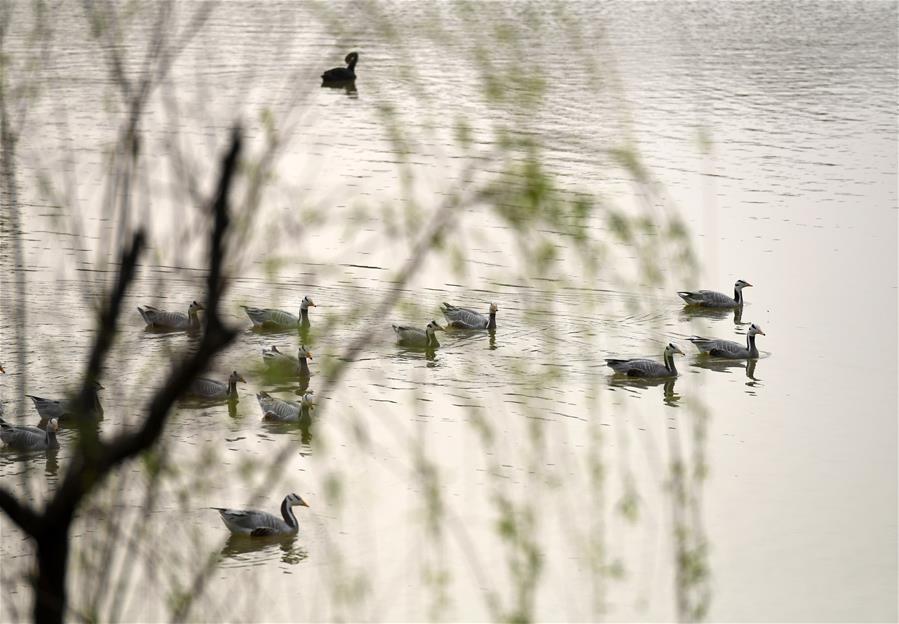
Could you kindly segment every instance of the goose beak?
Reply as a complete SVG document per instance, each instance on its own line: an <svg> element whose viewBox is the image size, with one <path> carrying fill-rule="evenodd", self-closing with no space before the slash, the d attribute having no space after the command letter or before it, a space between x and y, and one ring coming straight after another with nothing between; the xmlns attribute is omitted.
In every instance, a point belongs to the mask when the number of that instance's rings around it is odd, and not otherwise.
<svg viewBox="0 0 899 624"><path fill-rule="evenodd" d="M307 351L306 355L309 360L311 360L313 359L313 355L312 352L309 352Z"/></svg>
<svg viewBox="0 0 899 624"><path fill-rule="evenodd" d="M0 367L0 374L5 374L5 370L1 364Z"/></svg>
<svg viewBox="0 0 899 624"><path fill-rule="evenodd" d="M762 335L766 335L766 334L760 327L758 330L758 333Z"/></svg>
<svg viewBox="0 0 899 624"><path fill-rule="evenodd" d="M744 285L744 287L751 287L754 286L750 283L746 282Z"/></svg>
<svg viewBox="0 0 899 624"><path fill-rule="evenodd" d="M246 383L246 381L242 376L238 375L237 380L237 381L241 382Z"/></svg>

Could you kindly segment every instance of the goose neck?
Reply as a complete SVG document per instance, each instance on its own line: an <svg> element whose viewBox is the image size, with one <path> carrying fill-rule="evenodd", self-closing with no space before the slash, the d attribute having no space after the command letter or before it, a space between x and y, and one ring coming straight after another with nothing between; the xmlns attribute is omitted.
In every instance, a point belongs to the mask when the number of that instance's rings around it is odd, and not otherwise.
<svg viewBox="0 0 899 624"><path fill-rule="evenodd" d="M747 334L747 347L751 358L757 358L759 353L755 342L756 338L756 334Z"/></svg>
<svg viewBox="0 0 899 624"><path fill-rule="evenodd" d="M301 356L299 359L299 371L300 375L306 377L310 376L310 370L308 366L307 360L305 356Z"/></svg>
<svg viewBox="0 0 899 624"><path fill-rule="evenodd" d="M674 354L664 353L664 364L669 373L673 376L677 376L677 371L674 360Z"/></svg>
<svg viewBox="0 0 899 624"><path fill-rule="evenodd" d="M738 288L735 287L734 292L734 299L736 303L736 304L741 306L743 303L742 289Z"/></svg>
<svg viewBox="0 0 899 624"><path fill-rule="evenodd" d="M281 510L282 515L285 521L290 527L294 529L298 528L298 522L292 510L292 508L288 501L288 497L284 497L286 498L282 501Z"/></svg>
<svg viewBox="0 0 899 624"><path fill-rule="evenodd" d="M228 388L227 395L229 399L236 399L238 396L236 386L236 381L229 380L228 384Z"/></svg>
<svg viewBox="0 0 899 624"><path fill-rule="evenodd" d="M489 321L487 327L488 330L492 330L496 329L496 312L494 311L489 313Z"/></svg>

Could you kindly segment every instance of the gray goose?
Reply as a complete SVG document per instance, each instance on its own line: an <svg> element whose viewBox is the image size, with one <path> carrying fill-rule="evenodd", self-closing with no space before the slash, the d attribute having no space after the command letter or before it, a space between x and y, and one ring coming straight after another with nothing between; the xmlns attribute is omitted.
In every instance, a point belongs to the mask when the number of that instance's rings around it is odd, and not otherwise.
<svg viewBox="0 0 899 624"><path fill-rule="evenodd" d="M309 506L299 495L292 493L286 496L281 505L281 512L283 519L267 512L255 510L241 510L213 507L220 515L223 522L232 534L258 537L278 535L292 535L298 533L298 522L292 510L294 506Z"/></svg>
<svg viewBox="0 0 899 624"><path fill-rule="evenodd" d="M177 312L172 312L161 310L153 306L147 305L137 308L148 328L164 330L181 330L198 329L200 326L198 311L206 309L195 300L189 305L187 315Z"/></svg>
<svg viewBox="0 0 899 624"><path fill-rule="evenodd" d="M755 341L758 334L766 335L759 326L753 323L751 324L747 333L747 341L746 346L736 342L718 339L712 339L695 336L688 339L694 344L700 353L702 353L717 357L732 359L751 359L758 358L759 354Z"/></svg>
<svg viewBox="0 0 899 624"><path fill-rule="evenodd" d="M265 309L246 306L242 306L253 323L254 328L286 328L309 327L308 308L317 306L310 297L305 296L301 302L298 316L285 311L274 309Z"/></svg>
<svg viewBox="0 0 899 624"><path fill-rule="evenodd" d="M23 451L38 450L58 449L59 445L56 435L58 428L58 420L54 418L49 420L46 426L46 430L28 426L15 426L0 418L0 439L10 448Z"/></svg>
<svg viewBox="0 0 899 624"><path fill-rule="evenodd" d="M270 396L267 392L261 392L256 395L261 409L263 413L263 420L270 422L300 422L301 420L310 421L310 411L314 408L313 395L311 391L304 394L300 402L287 401Z"/></svg>
<svg viewBox="0 0 899 624"><path fill-rule="evenodd" d="M496 330L496 314L498 307L496 303L491 303L489 307L488 315L484 315L473 310L454 306L444 301L441 309L447 321L447 326L459 329L481 329Z"/></svg>
<svg viewBox="0 0 899 624"><path fill-rule="evenodd" d="M678 295L685 301L686 305L692 305L716 308L732 308L742 306L743 302L742 289L753 285L741 279L734 283L734 296L730 297L722 293L708 290L690 291L679 291Z"/></svg>
<svg viewBox="0 0 899 624"><path fill-rule="evenodd" d="M238 395L236 387L237 382L241 382L246 383L246 380L234 370L229 377L227 383L207 378L197 378L190 384L187 395L193 398L212 401L221 400L226 400L233 401L238 399Z"/></svg>
<svg viewBox="0 0 899 624"><path fill-rule="evenodd" d="M408 326L392 325L393 329L396 335L397 343L402 346L419 348L432 349L436 348L440 346L435 334L436 330L445 331L435 320L429 322L424 330Z"/></svg>
<svg viewBox="0 0 899 624"><path fill-rule="evenodd" d="M664 350L664 365L653 360L643 359L606 359L606 364L617 373L625 375L629 377L658 379L677 376L677 371L674 362L674 353L683 355L682 351L673 343L669 343Z"/></svg>
<svg viewBox="0 0 899 624"><path fill-rule="evenodd" d="M263 348L262 354L264 363L268 366L278 369L280 371L289 371L292 373L304 378L309 378L311 374L307 361L312 359L312 353L303 345L299 346L297 357L294 358L287 354L280 351L275 344L269 349Z"/></svg>
<svg viewBox="0 0 899 624"><path fill-rule="evenodd" d="M57 419L61 422L76 416L74 408L75 404L75 400L69 398L57 400L31 395L25 395L31 399L42 420ZM84 416L87 418L96 420L102 418L104 411L100 402L98 392L105 388L99 382L91 381L91 391L93 403L90 409Z"/></svg>

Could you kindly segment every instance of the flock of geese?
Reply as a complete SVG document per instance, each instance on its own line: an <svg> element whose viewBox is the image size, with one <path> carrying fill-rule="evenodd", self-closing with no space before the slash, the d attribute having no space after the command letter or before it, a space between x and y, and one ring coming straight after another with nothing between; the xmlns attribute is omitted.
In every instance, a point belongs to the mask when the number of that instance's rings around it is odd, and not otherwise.
<svg viewBox="0 0 899 624"><path fill-rule="evenodd" d="M3 420L0 402L0 439L7 447L28 451L60 448L56 435L60 423L81 418L99 419L104 413L98 394L103 385L93 382L93 406L87 414L76 414L71 399L56 400L27 394L41 418L39 427L13 425ZM310 424L314 399L311 391L305 392L311 373L308 363L313 353L301 344L295 357L272 346L261 351L266 368L302 381L300 402L287 401L259 391L256 396L265 422ZM498 305L491 303L486 314L444 302L440 308L446 320L445 327L432 320L423 328L393 324L397 344L403 347L430 351L440 346L435 333L450 328L461 330L495 330ZM298 531L298 522L291 509L295 506L308 506L300 496L290 493L281 504L281 518L263 511L216 508L226 526L233 534L255 536L290 535ZM675 344L669 343L664 350L662 362L641 358L604 360L616 375L639 379L669 379L678 376L673 355L683 353ZM298 315L276 309L242 306L256 330L307 330L310 326L309 309L317 305L307 295L301 302ZM765 333L754 323L749 326L745 345L728 340L695 336L688 339L700 353L716 358L752 360L759 357L755 336ZM198 313L205 308L194 300L185 313L166 311L147 305L137 308L148 330L168 332L198 330L201 326ZM210 402L238 400L237 384L246 380L234 370L226 381L198 377L191 383L186 398ZM707 290L677 292L687 306L720 309L743 309L742 289L752 285L739 279L734 286L734 296Z"/></svg>
<svg viewBox="0 0 899 624"><path fill-rule="evenodd" d="M43 450L60 448L56 436L60 421L76 418L70 398L58 400L29 395L41 419L40 427L13 425L3 420L0 402L0 439L6 446L20 450ZM299 495L290 492L281 503L281 518L264 511L212 507L232 534L254 536L292 535L298 532L298 522L292 510L295 506L309 506ZM674 354L684 354L675 344L669 343L664 350L662 363L648 359L606 359L606 364L618 375L641 379L663 379L677 377ZM256 396L266 422L308 423L314 404L312 393L307 391L298 402L286 401L260 391ZM188 331L201 329L199 313L205 308L194 300L188 307L187 314L162 310L147 304L137 308L148 329L164 331ZM310 328L309 309L316 305L307 295L301 302L298 316L282 310L242 306L256 329L306 329ZM716 358L733 359L755 359L760 355L755 343L757 334L766 335L758 325L750 324L746 345L727 340L694 336L689 339L699 352ZM464 330L495 330L498 305L491 303L486 315L473 310L443 303L441 307L447 327ZM194 379L187 393L193 398L206 401L232 401L238 398L237 383L246 381L237 371L233 371L226 382L207 378ZM719 292L707 290L677 292L687 306L726 309L743 307L742 289L753 285L739 279L734 285L734 297ZM308 364L313 354L301 344L295 358L274 346L263 349L262 355L265 365L308 381L311 374ZM447 329L432 319L423 329L404 325L392 325L398 345L410 348L433 350L440 346L435 333ZM340 86L354 83L358 52L350 52L345 59L346 67L338 67L322 73L323 86ZM95 381L93 388L94 404L85 417L99 419L104 413L97 394L104 387ZM0 364L0 373L6 372Z"/></svg>

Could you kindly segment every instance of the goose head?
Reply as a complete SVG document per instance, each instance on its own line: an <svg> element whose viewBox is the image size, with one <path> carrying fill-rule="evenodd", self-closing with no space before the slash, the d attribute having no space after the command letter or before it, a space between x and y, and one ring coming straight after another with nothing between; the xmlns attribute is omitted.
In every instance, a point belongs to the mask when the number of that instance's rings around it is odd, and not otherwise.
<svg viewBox="0 0 899 624"><path fill-rule="evenodd" d="M349 53L345 58L345 62L351 70L356 64L358 60L358 53L354 51Z"/></svg>
<svg viewBox="0 0 899 624"><path fill-rule="evenodd" d="M101 390L105 389L105 387L97 381L93 381L89 384L94 392L97 392Z"/></svg>
<svg viewBox="0 0 899 624"><path fill-rule="evenodd" d="M194 314L201 310L205 310L205 307L196 301L192 301L188 309L189 314L193 315Z"/></svg>
<svg viewBox="0 0 899 624"><path fill-rule="evenodd" d="M56 433L58 430L58 419L52 417L46 425L46 431L53 433Z"/></svg>
<svg viewBox="0 0 899 624"><path fill-rule="evenodd" d="M5 371L2 364L0 364L0 374L5 374Z"/></svg>
<svg viewBox="0 0 899 624"><path fill-rule="evenodd" d="M739 279L735 282L734 286L735 290L741 291L743 288L748 287L752 287L753 285L741 279Z"/></svg>
<svg viewBox="0 0 899 624"><path fill-rule="evenodd" d="M672 357L675 353L678 354L684 355L682 351L673 343L669 343L666 347L664 353L666 357Z"/></svg>
<svg viewBox="0 0 899 624"><path fill-rule="evenodd" d="M316 307L316 305L310 297L304 296L300 306L301 310L306 310L310 307Z"/></svg>
<svg viewBox="0 0 899 624"><path fill-rule="evenodd" d="M436 330L445 331L445 328L439 325L436 321L432 320L427 324L426 329L426 333L429 335L434 335Z"/></svg>
<svg viewBox="0 0 899 624"><path fill-rule="evenodd" d="M229 377L229 383L234 384L240 382L246 383L246 381L237 371L233 371Z"/></svg>
<svg viewBox="0 0 899 624"><path fill-rule="evenodd" d="M496 303L491 303L489 308L489 312L492 314L496 313L498 311L498 307Z"/></svg>
<svg viewBox="0 0 899 624"><path fill-rule="evenodd" d="M307 350L305 346L301 345L298 350L298 360L309 359L309 360L313 359L313 355L311 351Z"/></svg>
<svg viewBox="0 0 899 624"><path fill-rule="evenodd" d="M310 391L305 393L301 399L301 405L309 409L314 409L315 406L313 393Z"/></svg>
<svg viewBox="0 0 899 624"><path fill-rule="evenodd" d="M285 500L290 507L297 506L304 506L308 507L308 504L298 495L294 493L289 493Z"/></svg>
<svg viewBox="0 0 899 624"><path fill-rule="evenodd" d="M756 324L754 323L749 326L748 335L751 336L758 335L756 334L766 335L764 331Z"/></svg>

